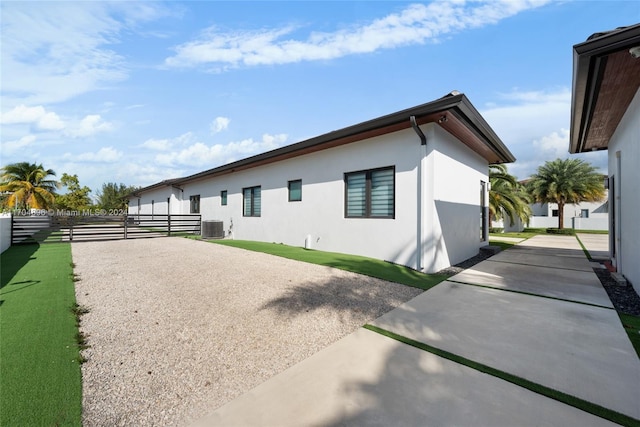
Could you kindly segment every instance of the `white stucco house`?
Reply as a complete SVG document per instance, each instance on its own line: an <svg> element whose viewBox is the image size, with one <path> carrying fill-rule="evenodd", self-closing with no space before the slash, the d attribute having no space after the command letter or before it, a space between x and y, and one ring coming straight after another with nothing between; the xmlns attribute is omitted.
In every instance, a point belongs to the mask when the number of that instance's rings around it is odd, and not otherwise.
<svg viewBox="0 0 640 427"><path fill-rule="evenodd" d="M408 266L424 272L434 272L473 256L487 243L487 221L488 164L514 162L515 158L463 93L454 92L431 102L321 135L307 140L182 178L167 180L138 190L129 200L129 214L173 214L200 213L203 220L221 220L228 238L281 243L314 249L367 256Z"/></svg>
<svg viewBox="0 0 640 427"><path fill-rule="evenodd" d="M608 149L609 230L611 259L618 272L623 274L639 293L640 290L640 198L640 23L611 31L594 34L585 41L573 47L574 55L570 144L569 151L574 154Z"/></svg>

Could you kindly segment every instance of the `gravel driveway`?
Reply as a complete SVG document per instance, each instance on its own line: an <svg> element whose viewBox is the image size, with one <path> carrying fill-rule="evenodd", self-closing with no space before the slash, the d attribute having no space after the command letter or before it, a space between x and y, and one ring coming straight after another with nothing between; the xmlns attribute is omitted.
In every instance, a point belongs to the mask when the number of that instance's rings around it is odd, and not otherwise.
<svg viewBox="0 0 640 427"><path fill-rule="evenodd" d="M80 242L72 244L73 261L80 280L76 284L77 303L91 310L82 317L81 330L88 335L89 349L82 352L88 360L83 366L83 422L85 426L186 425L337 340L377 317L419 294L420 290L331 268L299 262L269 255L183 238L158 238L102 242Z"/></svg>

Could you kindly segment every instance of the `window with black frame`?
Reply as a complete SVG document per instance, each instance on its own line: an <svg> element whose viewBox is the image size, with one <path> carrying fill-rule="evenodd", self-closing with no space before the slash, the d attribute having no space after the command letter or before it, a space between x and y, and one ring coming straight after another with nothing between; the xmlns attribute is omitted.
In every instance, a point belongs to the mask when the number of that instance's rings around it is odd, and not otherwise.
<svg viewBox="0 0 640 427"><path fill-rule="evenodd" d="M191 196L190 197L190 213L195 214L201 213L200 212L200 195L193 195Z"/></svg>
<svg viewBox="0 0 640 427"><path fill-rule="evenodd" d="M256 187L243 188L243 216L248 217L261 217L261 186L254 186Z"/></svg>
<svg viewBox="0 0 640 427"><path fill-rule="evenodd" d="M345 187L345 218L389 218L393 219L395 216L395 167L387 167L382 168L346 173L344 174Z"/></svg>

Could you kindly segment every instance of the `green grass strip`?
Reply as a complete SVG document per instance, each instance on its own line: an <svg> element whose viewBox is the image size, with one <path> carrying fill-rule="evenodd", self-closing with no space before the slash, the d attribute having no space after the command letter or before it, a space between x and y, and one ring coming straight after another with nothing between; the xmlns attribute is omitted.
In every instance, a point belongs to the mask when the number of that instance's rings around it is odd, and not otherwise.
<svg viewBox="0 0 640 427"><path fill-rule="evenodd" d="M463 365L522 387L534 392L600 417L624 426L629 426L636 427L640 426L640 420L628 416L593 403L520 377L446 351L414 340L377 327L367 323L364 328L400 342Z"/></svg>
<svg viewBox="0 0 640 427"><path fill-rule="evenodd" d="M34 244L13 246L1 254L0 298L0 426L81 426L82 389L79 353L76 338L77 329L75 315L70 311L75 302L71 251L69 243L42 245Z"/></svg>
<svg viewBox="0 0 640 427"><path fill-rule="evenodd" d="M489 245L493 246L497 246L501 248L502 251L504 251L514 246L515 246L516 243L497 240L493 240L489 239Z"/></svg>
<svg viewBox="0 0 640 427"><path fill-rule="evenodd" d="M360 256L313 250L281 244L251 241L235 240L211 240L210 242L218 244L260 252L304 262L332 267L405 285L426 290L447 279L447 275L425 274L407 267L379 260Z"/></svg>
<svg viewBox="0 0 640 427"><path fill-rule="evenodd" d="M622 313L618 313L624 328L631 341L632 344L639 358L640 358L640 317L634 316L627 314Z"/></svg>
<svg viewBox="0 0 640 427"><path fill-rule="evenodd" d="M593 261L593 259L585 246L582 242L577 235L575 236L584 253L589 260L589 261Z"/></svg>

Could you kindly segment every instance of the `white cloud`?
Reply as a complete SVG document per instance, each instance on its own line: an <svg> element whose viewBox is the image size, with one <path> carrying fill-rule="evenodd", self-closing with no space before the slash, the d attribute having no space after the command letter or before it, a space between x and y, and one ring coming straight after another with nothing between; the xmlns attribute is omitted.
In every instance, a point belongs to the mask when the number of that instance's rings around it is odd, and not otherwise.
<svg viewBox="0 0 640 427"><path fill-rule="evenodd" d="M32 135L27 135L17 140L2 142L2 150L3 154L11 154L31 144L36 141L36 136Z"/></svg>
<svg viewBox="0 0 640 427"><path fill-rule="evenodd" d="M153 150L162 151L166 151L170 149L172 145L168 139L149 139L140 145L143 147Z"/></svg>
<svg viewBox="0 0 640 427"><path fill-rule="evenodd" d="M63 156L64 159L69 160L75 162L87 162L108 163L112 163L117 161L122 158L123 154L122 152L117 150L112 147L104 147L96 152L87 152L75 155L70 153L65 153Z"/></svg>
<svg viewBox="0 0 640 427"><path fill-rule="evenodd" d="M167 139L157 139L151 138L142 143L140 146L146 148L153 150L160 151L166 151L170 150L176 146L183 146L196 141L195 137L192 132L187 132L175 138Z"/></svg>
<svg viewBox="0 0 640 427"><path fill-rule="evenodd" d="M553 132L538 139L533 141L533 145L537 154L547 157L558 158L565 158L569 156L568 148L569 146L569 129L562 129L558 132Z"/></svg>
<svg viewBox="0 0 640 427"><path fill-rule="evenodd" d="M113 124L109 122L104 121L100 115L88 115L79 122L79 123L67 130L66 134L74 138L87 137L97 134L97 133L109 131L113 129Z"/></svg>
<svg viewBox="0 0 640 427"><path fill-rule="evenodd" d="M545 4L547 0L503 0L482 2L449 1L445 2L438 1L427 4L413 4L400 11L376 20L368 24L330 32L311 32L304 41L290 37L296 28L292 26L266 30L223 32L214 27L206 29L199 38L175 47L175 55L165 60L165 65L173 67L191 67L203 64L214 64L220 66L247 66L294 63L304 61L327 60L354 54L368 53L383 49L388 49L434 41L445 35L496 23L521 12Z"/></svg>
<svg viewBox="0 0 640 427"><path fill-rule="evenodd" d="M60 130L64 128L65 124L57 114L52 112L47 112L43 106L28 107L24 104L20 104L9 111L0 115L0 123L5 124L34 124L39 130Z"/></svg>
<svg viewBox="0 0 640 427"><path fill-rule="evenodd" d="M196 142L181 150L163 154L158 154L155 159L159 164L169 166L175 165L198 166L206 166L213 167L257 154L277 148L283 145L287 140L288 136L285 134L278 134L276 135L264 134L261 140L256 141L251 138L236 142L231 142L225 145L217 144L209 146L201 142Z"/></svg>
<svg viewBox="0 0 640 427"><path fill-rule="evenodd" d="M32 2L1 2L2 24L1 28L2 46L1 56L3 79L3 104L8 105L60 102L126 78L128 73L124 58L105 46L119 42L124 31L134 29L137 24L155 19L166 12L166 6L149 2L38 2L36 8Z"/></svg>
<svg viewBox="0 0 640 427"><path fill-rule="evenodd" d="M210 126L211 133L213 134L218 133L222 131L227 129L230 122L230 119L226 117L216 117L213 121Z"/></svg>

